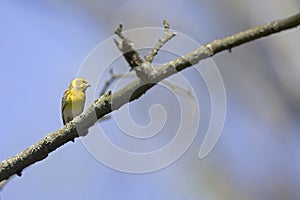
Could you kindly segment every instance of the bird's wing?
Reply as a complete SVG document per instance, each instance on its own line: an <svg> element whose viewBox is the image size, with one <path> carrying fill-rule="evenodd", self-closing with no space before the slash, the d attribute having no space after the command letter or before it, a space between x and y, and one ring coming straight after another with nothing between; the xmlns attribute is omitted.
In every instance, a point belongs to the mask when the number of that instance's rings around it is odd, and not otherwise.
<svg viewBox="0 0 300 200"><path fill-rule="evenodd" d="M70 100L71 95L71 91L72 93L70 86L69 89L68 87L64 93L63 97L62 98L62 102L61 106L62 114L63 123L65 124L66 123L64 117L64 110L69 103L71 103L71 98Z"/></svg>

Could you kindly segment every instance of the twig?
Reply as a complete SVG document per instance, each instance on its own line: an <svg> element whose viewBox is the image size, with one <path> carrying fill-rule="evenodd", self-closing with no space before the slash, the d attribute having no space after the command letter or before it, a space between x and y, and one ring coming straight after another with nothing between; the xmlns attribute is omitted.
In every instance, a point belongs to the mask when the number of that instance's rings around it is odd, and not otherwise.
<svg viewBox="0 0 300 200"><path fill-rule="evenodd" d="M133 74L115 74L112 69L109 70L110 75L110 79L105 82L104 85L100 91L99 97L100 97L107 92L108 88L118 79L123 78L132 78L134 77ZM188 97L192 100L194 100L194 96L191 93L191 91L178 85L174 85L174 84L166 80L162 80L162 84L163 83L168 86L176 93L180 95Z"/></svg>
<svg viewBox="0 0 300 200"><path fill-rule="evenodd" d="M115 74L111 68L109 71L110 75L110 79L105 82L103 87L100 91L99 97L102 96L113 83L115 81L118 79L123 78L132 78L134 77L133 74ZM191 93L191 91L178 85L174 85L174 84L166 80L162 80L162 84L163 83L168 86L176 93L183 96L187 97L191 100L194 100L194 96ZM103 120L102 118L101 122Z"/></svg>
<svg viewBox="0 0 300 200"><path fill-rule="evenodd" d="M188 97L192 100L194 100L195 99L190 90L189 90L178 85L174 85L174 84L166 80L162 80L161 82L168 86L176 93L180 95Z"/></svg>
<svg viewBox="0 0 300 200"><path fill-rule="evenodd" d="M118 42L115 38L114 41L115 43L118 48L123 54L126 60L129 64L132 70L136 67L141 65L144 61L137 51L133 48L133 42L128 38L123 35L122 31L123 27L121 23L115 30L114 33L119 36L122 41L123 42Z"/></svg>
<svg viewBox="0 0 300 200"><path fill-rule="evenodd" d="M105 82L104 85L100 91L99 96L99 97L103 95L106 91L107 93L108 88L118 79L123 78L132 78L135 76L132 74L115 74L111 68L109 71L110 75L110 79Z"/></svg>
<svg viewBox="0 0 300 200"><path fill-rule="evenodd" d="M99 96L99 97L103 95L107 90L109 87L114 81L117 77L114 73L112 69L109 70L110 75L110 79L105 82L104 85L100 91Z"/></svg>
<svg viewBox="0 0 300 200"><path fill-rule="evenodd" d="M158 68L155 72L154 77L156 82L149 83L139 79L132 82L123 88L113 94L107 94L103 95L97 100L84 112L62 128L54 132L47 134L45 138L16 155L1 162L0 165L0 181L7 179L14 174L35 163L44 159L52 152L66 143L80 136L80 132L78 130L88 131L88 128L94 125L94 123L105 115L138 98L144 94L158 82L192 65L197 63L201 60L212 56L221 51L230 49L239 45L291 28L296 27L300 24L300 13L299 13L290 17L272 22L222 39L216 40L193 51L184 56L169 62Z"/></svg>
<svg viewBox="0 0 300 200"><path fill-rule="evenodd" d="M184 97L188 97L186 98L190 101L190 105L192 112L190 114L191 123L195 118L196 111L195 113L196 108L195 97L192 95L191 90L184 88L178 85L174 85L174 84L166 80L162 80L161 82L170 87L173 91L174 92L178 94L183 96Z"/></svg>
<svg viewBox="0 0 300 200"><path fill-rule="evenodd" d="M155 46L151 51L145 58L145 61L152 63L152 62L154 58L157 54L158 52L163 46L164 45L175 36L178 34L175 32L169 32L170 25L169 24L167 20L163 20L164 30L164 36L163 38L158 40L157 44Z"/></svg>
<svg viewBox="0 0 300 200"><path fill-rule="evenodd" d="M115 29L114 33L119 36L122 41L118 42L115 38L114 41L119 50L122 52L125 59L131 67L130 71L133 70L136 72L137 77L141 78L140 79L149 81L151 79L154 68L150 62L146 62L133 47L134 46L132 41L128 38L123 35L122 30L123 26L121 24Z"/></svg>
<svg viewBox="0 0 300 200"><path fill-rule="evenodd" d="M108 88L112 85L114 81L122 77L126 77L129 75L120 74L116 74L112 71L114 70L112 69L109 70L110 75L110 79L105 82L104 85L100 91L99 96L99 98L107 92ZM111 118L111 116L112 115L108 114L107 115L101 118L101 122L103 121Z"/></svg>

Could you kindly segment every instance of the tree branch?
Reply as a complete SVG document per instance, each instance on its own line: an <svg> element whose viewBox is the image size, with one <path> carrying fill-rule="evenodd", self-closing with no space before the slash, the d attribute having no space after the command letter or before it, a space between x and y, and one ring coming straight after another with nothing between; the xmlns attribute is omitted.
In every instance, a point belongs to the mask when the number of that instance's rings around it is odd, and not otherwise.
<svg viewBox="0 0 300 200"><path fill-rule="evenodd" d="M131 68L131 70L138 66L140 66L144 61L137 51L133 48L133 42L128 38L124 36L122 32L123 26L121 23L115 30L114 33L119 36L122 40L122 42L118 42L118 41L114 39L114 41L116 45L123 54L126 60L129 64Z"/></svg>
<svg viewBox="0 0 300 200"><path fill-rule="evenodd" d="M232 49L232 48L259 38L263 37L291 28L298 26L300 23L300 13L299 13L290 17L272 22L222 39L218 39L195 50L185 55L167 63L155 70L152 77L151 82L140 79L134 81L113 94L109 92L103 95L92 104L86 111L62 128L54 132L47 134L45 138L16 155L1 162L0 165L0 181L7 179L11 176L21 171L28 166L38 161L45 159L48 155L50 153L66 143L80 136L84 136L87 132L89 127L93 126L94 123L105 115L119 108L123 105L138 98L144 94L158 82L192 65L196 64L201 60L212 56L219 52ZM134 63L139 65L142 63Z"/></svg>
<svg viewBox="0 0 300 200"><path fill-rule="evenodd" d="M110 75L110 79L105 82L104 85L100 91L99 96L100 98L104 93L105 95L105 93L108 89L111 84L117 79L121 77L122 77L122 75L118 75L113 72L113 69L110 69L109 71Z"/></svg>
<svg viewBox="0 0 300 200"><path fill-rule="evenodd" d="M169 32L170 25L169 24L166 20L163 20L164 30L164 37L161 39L159 39L156 45L151 51L145 58L145 61L152 63L152 62L154 58L157 54L158 52L163 46L165 44L175 36L176 36L177 33L175 32Z"/></svg>

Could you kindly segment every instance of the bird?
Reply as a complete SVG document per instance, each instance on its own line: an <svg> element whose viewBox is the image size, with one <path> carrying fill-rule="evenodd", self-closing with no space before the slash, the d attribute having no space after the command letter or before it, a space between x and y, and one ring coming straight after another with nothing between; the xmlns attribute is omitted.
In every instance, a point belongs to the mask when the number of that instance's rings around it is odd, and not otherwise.
<svg viewBox="0 0 300 200"><path fill-rule="evenodd" d="M86 89L91 86L88 82L88 81L82 78L76 78L71 81L71 82L69 86L65 91L62 98L61 107L63 124L65 125L69 122L73 120L73 118L74 118L82 113L84 108L86 97Z"/></svg>

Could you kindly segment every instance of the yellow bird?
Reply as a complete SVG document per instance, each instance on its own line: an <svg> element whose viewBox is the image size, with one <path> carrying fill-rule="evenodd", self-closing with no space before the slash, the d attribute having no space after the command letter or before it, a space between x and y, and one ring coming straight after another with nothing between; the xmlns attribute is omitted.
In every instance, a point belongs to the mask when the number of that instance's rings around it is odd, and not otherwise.
<svg viewBox="0 0 300 200"><path fill-rule="evenodd" d="M82 78L75 78L77 79L73 79L70 85L65 91L62 100L61 108L62 110L62 115L63 123L64 125L69 122L73 120L76 116L80 115L83 111L86 98L86 96L85 92L88 87L90 87L88 81Z"/></svg>

